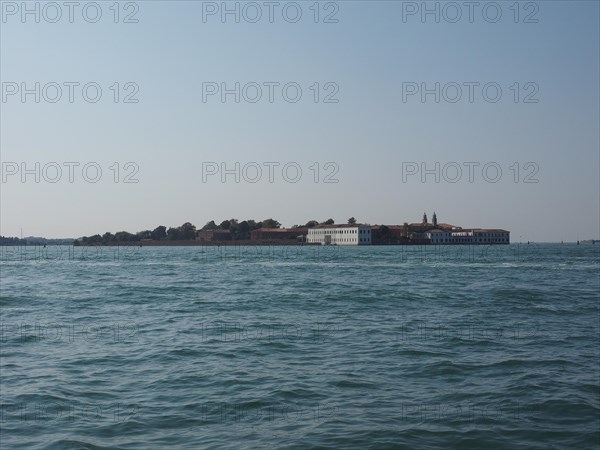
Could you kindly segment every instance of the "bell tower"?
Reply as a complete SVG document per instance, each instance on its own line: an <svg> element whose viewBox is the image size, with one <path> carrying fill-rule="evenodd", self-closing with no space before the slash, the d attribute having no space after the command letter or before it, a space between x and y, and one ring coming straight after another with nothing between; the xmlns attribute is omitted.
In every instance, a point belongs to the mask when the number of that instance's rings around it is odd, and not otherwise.
<svg viewBox="0 0 600 450"><path fill-rule="evenodd" d="M422 223L424 225L426 225L428 222L427 214L425 213L423 214Z"/></svg>
<svg viewBox="0 0 600 450"><path fill-rule="evenodd" d="M432 222L433 226L437 227L438 222L437 221L437 217L435 212L434 211L432 218Z"/></svg>

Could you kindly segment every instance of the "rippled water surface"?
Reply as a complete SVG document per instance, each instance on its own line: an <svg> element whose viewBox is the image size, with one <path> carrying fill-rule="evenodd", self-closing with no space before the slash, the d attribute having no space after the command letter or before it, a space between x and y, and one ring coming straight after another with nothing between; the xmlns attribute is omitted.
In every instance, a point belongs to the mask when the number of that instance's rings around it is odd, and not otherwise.
<svg viewBox="0 0 600 450"><path fill-rule="evenodd" d="M598 448L600 439L599 340L599 245L515 245L500 247L371 247L349 248L299 247L65 248L1 248L1 449L51 449L352 448L444 448L505 449Z"/></svg>

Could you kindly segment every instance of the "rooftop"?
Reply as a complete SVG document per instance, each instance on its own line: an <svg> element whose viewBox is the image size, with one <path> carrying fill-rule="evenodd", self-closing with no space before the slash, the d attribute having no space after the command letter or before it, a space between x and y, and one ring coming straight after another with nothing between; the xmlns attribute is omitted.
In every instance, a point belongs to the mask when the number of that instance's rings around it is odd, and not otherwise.
<svg viewBox="0 0 600 450"><path fill-rule="evenodd" d="M332 225L321 224L311 228L314 228L312 229L323 228L353 228L369 226L371 225L366 224L360 224L356 223L358 224L330 224Z"/></svg>
<svg viewBox="0 0 600 450"><path fill-rule="evenodd" d="M299 232L306 231L307 227L299 227L295 228L259 228L252 231L271 232L275 232L275 233L279 232L284 233L295 232Z"/></svg>

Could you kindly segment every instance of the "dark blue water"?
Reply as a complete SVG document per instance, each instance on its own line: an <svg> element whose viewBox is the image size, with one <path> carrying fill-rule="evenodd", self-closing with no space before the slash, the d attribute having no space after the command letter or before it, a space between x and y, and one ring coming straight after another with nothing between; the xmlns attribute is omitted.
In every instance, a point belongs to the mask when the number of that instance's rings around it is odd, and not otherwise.
<svg viewBox="0 0 600 450"><path fill-rule="evenodd" d="M599 338L599 245L528 245L496 247L376 247L336 248L314 247L56 248L1 248L1 449L27 449L374 448L578 449L598 448L600 439Z"/></svg>

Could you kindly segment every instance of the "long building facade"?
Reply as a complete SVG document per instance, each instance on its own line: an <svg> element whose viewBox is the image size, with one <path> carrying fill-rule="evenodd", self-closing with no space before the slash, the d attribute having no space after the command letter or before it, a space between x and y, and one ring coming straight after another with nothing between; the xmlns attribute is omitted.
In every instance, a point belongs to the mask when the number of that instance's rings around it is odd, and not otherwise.
<svg viewBox="0 0 600 450"><path fill-rule="evenodd" d="M436 229L426 232L431 244L441 245L446 244L510 244L510 234L508 231L499 229L460 229L447 231Z"/></svg>
<svg viewBox="0 0 600 450"><path fill-rule="evenodd" d="M261 228L251 231L251 240L255 241L274 240L291 240L304 241L304 238L307 234L308 228L304 227L299 227L295 228Z"/></svg>
<svg viewBox="0 0 600 450"><path fill-rule="evenodd" d="M306 243L319 243L323 245L371 245L371 227L368 225L349 224L347 225L321 225L308 229Z"/></svg>
<svg viewBox="0 0 600 450"><path fill-rule="evenodd" d="M399 245L430 244L436 245L463 244L479 245L510 244L510 232L502 229L465 228L445 223L438 223L437 217L435 212L430 223L425 213L421 222L401 225L386 225L348 224L320 225L308 229L306 239L307 243L327 245L386 245L395 244Z"/></svg>
<svg viewBox="0 0 600 450"><path fill-rule="evenodd" d="M496 244L510 244L510 232L502 229L463 228L458 226L444 223L438 223L437 217L434 211L431 224L424 213L421 223L406 225L410 238L417 239L426 239L427 243L435 245L460 244L467 244L476 245L483 244L487 245Z"/></svg>

